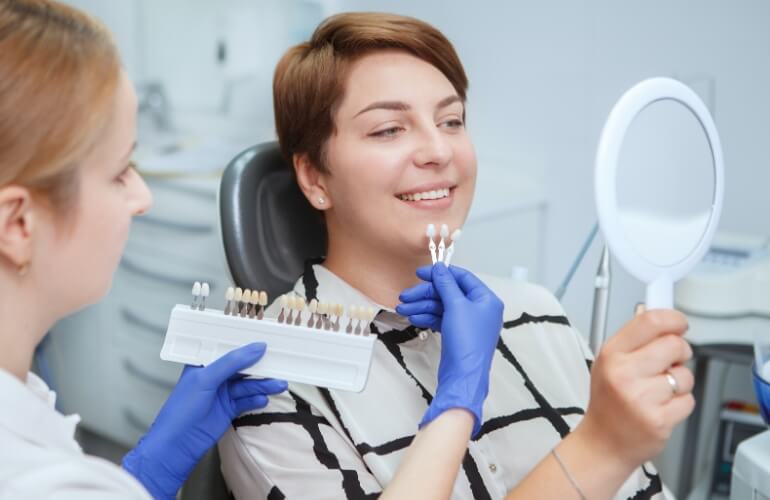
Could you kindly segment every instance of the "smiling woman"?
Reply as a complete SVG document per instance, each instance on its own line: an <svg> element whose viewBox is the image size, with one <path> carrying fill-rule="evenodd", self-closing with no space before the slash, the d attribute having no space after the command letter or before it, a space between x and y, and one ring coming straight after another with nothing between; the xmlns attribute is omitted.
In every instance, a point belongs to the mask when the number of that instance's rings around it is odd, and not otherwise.
<svg viewBox="0 0 770 500"><path fill-rule="evenodd" d="M664 487L651 465L643 463L661 449L671 425L688 413L692 402L683 394L666 417L652 411L673 398L667 381L614 372L634 339L684 331L682 316L642 317L617 335L626 342L593 366L596 377L591 388L590 354L580 335L572 329L558 302L544 289L527 283L490 282L493 293L467 271L451 268L464 297L441 263L431 270L419 267L430 263L425 234L429 224L462 227L473 199L478 161L465 122L467 79L452 44L434 27L415 19L389 14L346 12L323 21L309 41L289 49L275 70L274 90L276 126L282 150L309 202L324 214L329 239L326 255L308 263L293 292L308 301L363 304L379 311L371 327L376 339L368 386L358 394L293 384L289 395L274 398L264 412L241 416L220 443L224 474L236 498L472 498L579 498L583 491L588 498L658 498ZM420 279L433 282L413 287L417 268ZM633 380L615 392L615 380ZM652 390L653 403L637 395ZM281 306L275 304L267 312L276 316ZM686 351L674 350L678 359L686 359Z"/></svg>

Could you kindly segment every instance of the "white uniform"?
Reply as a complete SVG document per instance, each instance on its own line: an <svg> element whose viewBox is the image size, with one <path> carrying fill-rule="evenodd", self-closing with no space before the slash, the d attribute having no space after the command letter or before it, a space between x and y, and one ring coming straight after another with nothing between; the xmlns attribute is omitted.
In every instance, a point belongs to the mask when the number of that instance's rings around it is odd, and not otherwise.
<svg viewBox="0 0 770 500"><path fill-rule="evenodd" d="M29 373L26 385L13 375L0 368L0 500L50 499L55 500L115 500L119 499L146 500L151 498L141 484L125 471L106 460L85 455L74 438L75 428L80 419L77 415L64 416L54 409L55 395L39 377Z"/></svg>
<svg viewBox="0 0 770 500"><path fill-rule="evenodd" d="M239 417L219 444L224 476L237 499L375 499L391 480L417 430L417 426L435 392L441 347L440 334L418 331L393 312L379 306L325 268L319 265L308 266L293 292L308 299L380 308L373 329L377 337L367 387L360 393L321 389L301 384L290 384L290 392L272 397L264 410ZM588 401L590 378L590 353L583 339L569 324L559 303L540 286L484 279L505 304L504 326L492 366L489 393L484 406L484 420L480 433L470 443L452 494L452 500L484 500L501 499L580 422ZM647 463L632 474L614 498L657 500L665 498L664 488L653 466ZM277 316L275 303L268 312Z"/></svg>

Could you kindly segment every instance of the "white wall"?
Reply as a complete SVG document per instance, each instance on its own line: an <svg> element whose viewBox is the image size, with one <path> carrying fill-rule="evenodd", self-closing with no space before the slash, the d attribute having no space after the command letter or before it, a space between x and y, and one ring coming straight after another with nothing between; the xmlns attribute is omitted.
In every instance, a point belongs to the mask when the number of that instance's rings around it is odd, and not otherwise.
<svg viewBox="0 0 770 500"><path fill-rule="evenodd" d="M770 220L755 215L770 212L770 197L764 196L763 185L770 185L767 150L770 133L770 91L770 62L766 53L770 45L770 3L760 0L742 0L728 3L717 0L618 2L610 0L549 0L468 2L432 0L417 2L401 0L342 0L339 8L350 10L384 10L412 15L433 23L452 40L464 62L471 81L469 101L469 126L480 154L509 155L511 167L525 169L545 179L551 211L547 231L548 240L544 284L555 290L596 217L593 202L592 173L595 149L603 122L615 101L630 85L650 76L667 75L692 83L696 91L706 92L701 76L705 75L716 79L715 116L726 154L727 184L722 229L770 232ZM582 331L589 330L592 281L599 255L599 244L595 244L563 301L575 325ZM609 329L614 330L626 320L635 302L642 298L642 289L616 266Z"/></svg>

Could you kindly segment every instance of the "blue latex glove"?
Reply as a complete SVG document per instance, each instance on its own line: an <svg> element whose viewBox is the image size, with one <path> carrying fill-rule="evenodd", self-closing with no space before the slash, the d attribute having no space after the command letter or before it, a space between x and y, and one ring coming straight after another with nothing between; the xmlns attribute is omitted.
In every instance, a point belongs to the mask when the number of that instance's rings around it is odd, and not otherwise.
<svg viewBox="0 0 770 500"><path fill-rule="evenodd" d="M421 428L450 408L465 408L475 416L473 435L477 434L481 428L483 403L488 393L491 364L502 326L504 306L500 299L475 276L466 270L452 266L451 271L441 262L432 267L426 266L418 269L417 275L426 282L404 291L400 296L401 303L396 308L398 313L409 318L410 322L416 326L440 331L442 335L442 348L438 374L438 384L436 393L420 424Z"/></svg>
<svg viewBox="0 0 770 500"><path fill-rule="evenodd" d="M185 366L176 386L160 411L149 431L123 459L123 468L138 479L155 499L173 499L193 468L209 449L215 444L230 426L233 419L242 413L267 406L269 395L285 391L289 385L284 381L269 379L249 379L237 372L253 365L264 355L266 348L265 343L253 343L232 351L206 367Z"/></svg>

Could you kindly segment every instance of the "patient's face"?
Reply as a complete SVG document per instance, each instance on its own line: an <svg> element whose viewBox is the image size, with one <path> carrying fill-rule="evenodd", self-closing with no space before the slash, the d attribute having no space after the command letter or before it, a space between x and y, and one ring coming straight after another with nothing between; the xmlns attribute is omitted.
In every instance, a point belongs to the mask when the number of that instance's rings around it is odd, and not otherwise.
<svg viewBox="0 0 770 500"><path fill-rule="evenodd" d="M327 213L331 239L340 237L362 239L389 253L406 257L427 256L426 224L448 224L450 232L464 224L473 196L476 173L476 156L463 122L464 107L449 80L436 67L403 52L381 51L361 58L353 66L348 78L345 95L335 115L336 130L327 144L327 163L330 173L325 180L333 205Z"/></svg>

